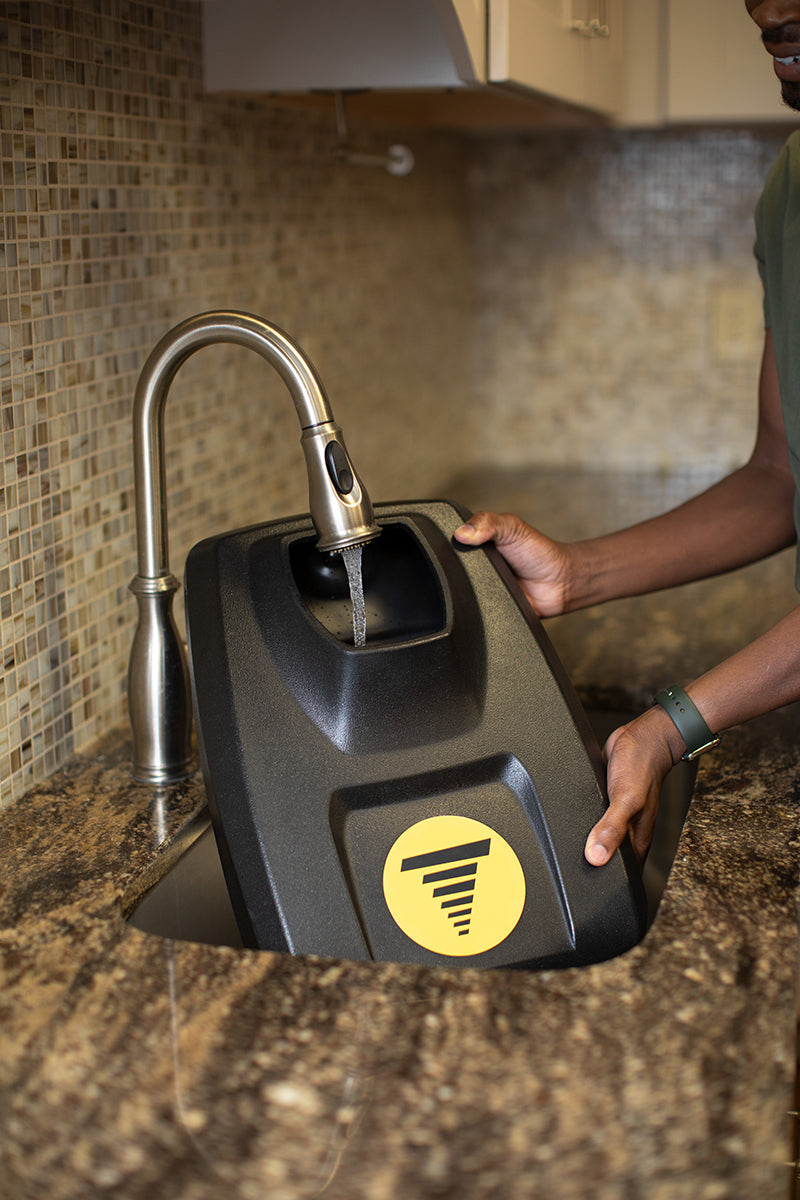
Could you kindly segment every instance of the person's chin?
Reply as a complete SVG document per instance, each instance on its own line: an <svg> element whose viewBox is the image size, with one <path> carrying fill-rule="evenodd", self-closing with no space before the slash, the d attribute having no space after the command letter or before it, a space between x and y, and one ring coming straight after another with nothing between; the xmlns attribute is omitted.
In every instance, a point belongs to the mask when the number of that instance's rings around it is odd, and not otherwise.
<svg viewBox="0 0 800 1200"><path fill-rule="evenodd" d="M781 91L783 102L791 108L800 112L800 81L782 81L781 86Z"/></svg>

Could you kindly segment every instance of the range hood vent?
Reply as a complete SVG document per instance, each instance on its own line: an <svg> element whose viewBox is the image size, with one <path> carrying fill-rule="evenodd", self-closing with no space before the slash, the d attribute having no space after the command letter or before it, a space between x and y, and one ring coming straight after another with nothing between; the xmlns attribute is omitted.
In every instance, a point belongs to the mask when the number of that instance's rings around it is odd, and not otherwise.
<svg viewBox="0 0 800 1200"><path fill-rule="evenodd" d="M319 91L387 90L457 88L486 82L486 0L204 0L204 70L206 91L292 93Z"/></svg>

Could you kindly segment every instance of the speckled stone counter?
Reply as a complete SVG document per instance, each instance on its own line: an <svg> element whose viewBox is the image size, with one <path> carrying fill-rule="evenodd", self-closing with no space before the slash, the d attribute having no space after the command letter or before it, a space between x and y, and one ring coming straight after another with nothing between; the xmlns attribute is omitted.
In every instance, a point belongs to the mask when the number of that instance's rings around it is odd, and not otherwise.
<svg viewBox="0 0 800 1200"><path fill-rule="evenodd" d="M641 946L614 961L578 970L539 973L442 971L400 965L312 960L163 940L126 925L120 902L204 799L199 776L156 795L129 780L127 733L120 729L0 816L0 1197L83 1197L271 1200L526 1197L614 1200L786 1200L789 1194L795 1043L800 752L796 737L800 715L794 707L730 734L703 764L673 872L654 924ZM586 701L637 706L660 684L686 679L768 617L771 604L792 603L791 567L784 558L709 585L552 621L551 634Z"/></svg>

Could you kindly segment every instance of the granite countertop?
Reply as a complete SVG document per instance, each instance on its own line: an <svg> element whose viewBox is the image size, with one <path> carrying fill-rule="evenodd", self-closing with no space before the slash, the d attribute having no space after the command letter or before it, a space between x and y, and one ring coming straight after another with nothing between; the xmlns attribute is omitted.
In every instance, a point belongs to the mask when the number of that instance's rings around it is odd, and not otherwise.
<svg viewBox="0 0 800 1200"><path fill-rule="evenodd" d="M654 924L640 946L611 962L580 969L536 973L458 970L302 958L165 940L133 929L122 917L121 900L205 799L199 774L158 794L130 781L128 732L118 729L0 816L0 970L0 1197L143 1197L373 1200L459 1196L674 1200L785 1200L789 1193L795 1045L800 750L795 706L726 735L721 748L703 760L677 859ZM711 583L550 622L550 633L585 702L637 708L656 686L688 679L792 601L791 566L784 557Z"/></svg>

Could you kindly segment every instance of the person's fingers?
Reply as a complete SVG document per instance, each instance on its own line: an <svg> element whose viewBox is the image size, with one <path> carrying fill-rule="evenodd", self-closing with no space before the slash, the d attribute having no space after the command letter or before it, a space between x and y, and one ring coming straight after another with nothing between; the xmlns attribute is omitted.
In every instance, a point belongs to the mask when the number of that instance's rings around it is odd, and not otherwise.
<svg viewBox="0 0 800 1200"><path fill-rule="evenodd" d="M658 803L660 796L660 788L659 794L646 804L645 808L638 817L631 821L629 828L634 853L640 865L643 865L649 850L658 813Z"/></svg>
<svg viewBox="0 0 800 1200"><path fill-rule="evenodd" d="M491 539L499 545L504 545L510 540L520 539L522 529L513 529L514 525L524 526L521 519L510 514L498 514L482 510L470 517L469 521L455 530L454 537L463 543L480 545Z"/></svg>
<svg viewBox="0 0 800 1200"><path fill-rule="evenodd" d="M553 616L564 612L566 583L569 574L567 556L563 545L545 536L514 514L480 511L455 531L454 537L463 544L479 546L491 540L515 574L534 610L540 616Z"/></svg>
<svg viewBox="0 0 800 1200"><path fill-rule="evenodd" d="M606 743L604 753L608 766L609 807L587 836L584 853L587 861L596 866L605 865L622 843L629 830L634 851L639 861L643 862L648 850L657 814L662 781L673 763L672 748L664 736L664 725L659 714L650 709L647 714L613 732Z"/></svg>
<svg viewBox="0 0 800 1200"><path fill-rule="evenodd" d="M635 806L620 803L611 804L602 818L591 830L586 842L585 857L593 866L602 866L608 862L619 847L627 834L629 821L636 810Z"/></svg>

